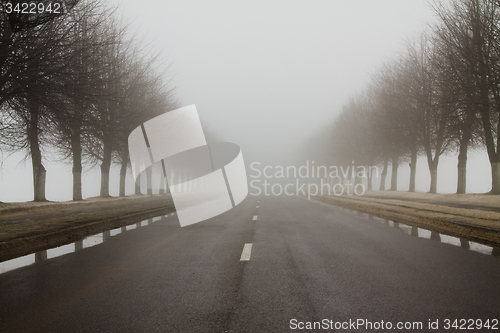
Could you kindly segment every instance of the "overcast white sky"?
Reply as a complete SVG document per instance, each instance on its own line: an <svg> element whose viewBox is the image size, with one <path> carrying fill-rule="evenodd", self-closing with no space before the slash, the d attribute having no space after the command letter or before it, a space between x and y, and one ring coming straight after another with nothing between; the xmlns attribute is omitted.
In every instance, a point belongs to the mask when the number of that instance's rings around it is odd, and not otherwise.
<svg viewBox="0 0 500 333"><path fill-rule="evenodd" d="M156 50L161 50L164 64L169 65L180 106L196 104L204 126L218 133L221 139L239 144L242 148L245 160L278 164L281 156L284 161L318 128L333 120L349 96L363 89L372 73L385 61L402 51L405 39L417 35L433 17L432 11L425 0L392 0L234 1L111 0L119 7L126 21ZM0 179L0 201L32 200L30 163L17 167L16 156L8 160ZM47 163L48 179L47 197L52 200L67 200L71 198L71 168ZM438 191L452 192L454 188L445 184L453 181L456 170L456 157L443 160ZM98 173L87 173L83 196L98 195ZM476 161L482 175L490 173L485 155L475 153ZM427 167L421 160L418 170L422 175L420 190L428 190ZM476 184L470 183L469 189L473 191L489 191L489 180L481 180ZM116 176L112 185L112 195L117 193ZM14 197L12 187L19 189Z"/></svg>
<svg viewBox="0 0 500 333"><path fill-rule="evenodd" d="M344 0L282 1L198 1L124 0L118 2L126 19L133 19L133 26L158 48L162 50L167 63L171 63L177 93L182 105L196 104L205 125L221 134L223 138L240 144L249 158L266 158L279 150L281 155L289 153L306 139L314 129L333 118L349 95L363 88L371 73L386 59L394 56L401 50L404 40L418 33L432 17L432 12L423 0L378 0L350 1Z"/></svg>

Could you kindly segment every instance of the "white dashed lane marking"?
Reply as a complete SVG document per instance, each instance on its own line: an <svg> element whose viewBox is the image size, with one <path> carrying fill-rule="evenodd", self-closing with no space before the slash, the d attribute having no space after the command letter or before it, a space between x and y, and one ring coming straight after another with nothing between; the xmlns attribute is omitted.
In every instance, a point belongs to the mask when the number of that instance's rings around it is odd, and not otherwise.
<svg viewBox="0 0 500 333"><path fill-rule="evenodd" d="M253 216L253 220L257 220L257 216Z"/></svg>
<svg viewBox="0 0 500 333"><path fill-rule="evenodd" d="M252 243L246 243L243 248L242 255L241 253L240 261L248 261L250 260L252 245Z"/></svg>

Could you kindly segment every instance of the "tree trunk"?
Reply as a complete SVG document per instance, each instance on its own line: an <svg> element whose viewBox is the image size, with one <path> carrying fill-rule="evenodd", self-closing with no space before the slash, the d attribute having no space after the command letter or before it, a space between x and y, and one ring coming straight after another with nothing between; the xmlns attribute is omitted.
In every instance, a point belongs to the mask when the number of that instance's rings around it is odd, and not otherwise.
<svg viewBox="0 0 500 333"><path fill-rule="evenodd" d="M372 175L370 171L369 170L370 170L370 166L368 166L367 169L368 171L367 176L367 190L370 191L372 190Z"/></svg>
<svg viewBox="0 0 500 333"><path fill-rule="evenodd" d="M468 150L468 146L470 142L472 133L471 132L470 126L473 126L469 123L472 121L466 121L471 118L469 117L462 126L463 128L463 133L460 139L460 143L457 168L458 168L457 190L457 194L466 194L466 169Z"/></svg>
<svg viewBox="0 0 500 333"><path fill-rule="evenodd" d="M28 127L28 136L32 161L33 173L34 201L46 201L45 191L46 171L42 163L42 157L40 148L39 143L38 131L39 131L38 125L39 117L39 105L38 101L34 100L30 100L29 106L30 116L30 123Z"/></svg>
<svg viewBox="0 0 500 333"><path fill-rule="evenodd" d="M488 76L491 72L489 65L484 62L483 48L485 44L483 35L481 32L481 24L476 19L473 29L473 38L476 48L477 59L481 75L479 75L479 92L480 104L479 113L482 124L484 137L488 155L491 164L492 180L492 187L491 194L500 194L500 159L498 143L498 127L500 127L500 122L496 119L497 134L492 127L491 120L491 113L492 107L490 101L490 94L493 88L488 83ZM495 140L495 133L496 135L497 140Z"/></svg>
<svg viewBox="0 0 500 333"><path fill-rule="evenodd" d="M152 166L146 169L147 185L147 193L148 195L152 195L153 194L152 187Z"/></svg>
<svg viewBox="0 0 500 333"><path fill-rule="evenodd" d="M458 169L457 190L456 194L465 194L466 192L466 174L467 154L468 146L463 144L460 146L460 150L458 158Z"/></svg>
<svg viewBox="0 0 500 333"><path fill-rule="evenodd" d="M494 194L500 194L500 162L495 162L497 163L491 163L492 177L492 188L491 193Z"/></svg>
<svg viewBox="0 0 500 333"><path fill-rule="evenodd" d="M383 170L381 174L381 180L379 190L381 191L385 190L386 180L388 165L388 159L387 157L384 161Z"/></svg>
<svg viewBox="0 0 500 333"><path fill-rule="evenodd" d="M46 201L45 191L46 175L46 170L41 162L41 156L33 158L32 154L33 173L34 179L34 201Z"/></svg>
<svg viewBox="0 0 500 333"><path fill-rule="evenodd" d="M398 166L398 157L396 156L394 156L390 159L392 160L391 167L392 171L391 178L391 186L390 190L393 191L397 191L397 184Z"/></svg>
<svg viewBox="0 0 500 333"><path fill-rule="evenodd" d="M170 190L168 182L168 177L164 176L163 179L165 186L165 193L169 194L171 193Z"/></svg>
<svg viewBox="0 0 500 333"><path fill-rule="evenodd" d="M79 125L75 126L73 135L71 141L73 164L72 172L73 176L73 200L76 201L82 200L82 157L81 138L80 131L81 129Z"/></svg>
<svg viewBox="0 0 500 333"><path fill-rule="evenodd" d="M128 151L126 154L126 158L124 155L122 158L120 170L120 178L119 191L119 195L120 197L124 197L125 195L125 186L127 169L128 159Z"/></svg>
<svg viewBox="0 0 500 333"><path fill-rule="evenodd" d="M142 194L141 191L141 176L139 175L136 180L135 183L135 194L137 195Z"/></svg>
<svg viewBox="0 0 500 333"><path fill-rule="evenodd" d="M353 186L355 186L359 184L362 184L363 183L363 179L362 177L358 177L357 166L356 168L353 164L354 172Z"/></svg>
<svg viewBox="0 0 500 333"><path fill-rule="evenodd" d="M163 174L163 173L160 172L159 187L159 194L161 194L166 193L165 188L165 178Z"/></svg>
<svg viewBox="0 0 500 333"><path fill-rule="evenodd" d="M417 149L411 149L410 171L410 177L409 192L415 192L416 182L416 175L417 155Z"/></svg>
<svg viewBox="0 0 500 333"><path fill-rule="evenodd" d="M103 197L108 197L110 196L109 191L109 176L111 164L111 144L105 140L104 144L103 153L103 160L100 167L101 169L101 179L100 196Z"/></svg>
<svg viewBox="0 0 500 333"><path fill-rule="evenodd" d="M103 163L102 163L100 167L101 169L101 181L100 196L103 197L110 197L109 190L109 171L110 167Z"/></svg>
<svg viewBox="0 0 500 333"><path fill-rule="evenodd" d="M72 171L73 173L73 201L78 201L83 200L82 191L82 169L80 166L80 169L76 169L74 167Z"/></svg>
<svg viewBox="0 0 500 333"><path fill-rule="evenodd" d="M430 193L434 193L433 194L437 193L437 163L432 163L430 166L431 183L430 186Z"/></svg>
<svg viewBox="0 0 500 333"><path fill-rule="evenodd" d="M433 193L433 194L437 193L437 170L439 162L439 155L436 154L433 159L432 157L432 153L430 148L426 149L427 156L427 160L431 178L430 189L429 193Z"/></svg>

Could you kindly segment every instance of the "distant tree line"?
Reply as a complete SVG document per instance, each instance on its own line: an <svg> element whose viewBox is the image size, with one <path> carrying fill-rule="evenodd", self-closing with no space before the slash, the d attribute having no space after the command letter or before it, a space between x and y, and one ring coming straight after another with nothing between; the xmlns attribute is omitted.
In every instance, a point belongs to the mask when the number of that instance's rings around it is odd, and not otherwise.
<svg viewBox="0 0 500 333"><path fill-rule="evenodd" d="M500 123L500 2L493 0L449 0L445 4L437 2L432 6L438 19L416 40L407 44L405 51L399 58L386 63L373 77L367 88L349 99L333 126L333 153L336 163L343 165L383 165L380 189L384 191L388 165L392 163L391 190L397 190L397 177L398 165L403 161L409 161L410 171L409 191L415 191L416 164L418 156L422 155L426 157L431 177L430 192L437 193L438 166L441 156L448 152L458 151L458 170L457 193L466 193L466 162L469 148L486 148L491 166L493 194L500 194L500 154L499 145Z"/></svg>
<svg viewBox="0 0 500 333"><path fill-rule="evenodd" d="M101 173L100 196L109 197L109 173L113 162L121 165L119 194L125 196L125 178L129 161L127 140L130 131L152 117L177 107L168 86L167 73L157 67L157 54L144 51L144 47L120 20L115 9L105 6L101 0L81 0L69 13L32 28L13 31L8 19L3 11L0 16L0 148L7 153L25 150L32 161L33 171L34 201L44 201L46 171L43 164L45 155L49 152L56 151L73 166L73 200L82 200L82 166L99 166Z"/></svg>

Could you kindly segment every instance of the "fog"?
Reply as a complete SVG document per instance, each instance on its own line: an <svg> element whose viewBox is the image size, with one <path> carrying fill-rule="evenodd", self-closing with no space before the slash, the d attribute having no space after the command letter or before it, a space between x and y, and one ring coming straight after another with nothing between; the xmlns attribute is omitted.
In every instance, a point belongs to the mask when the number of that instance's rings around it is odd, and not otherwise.
<svg viewBox="0 0 500 333"><path fill-rule="evenodd" d="M223 139L236 142L241 146L247 158L280 161L291 154L320 125L333 120L348 96L365 85L370 75L384 60L398 53L405 39L417 33L432 15L424 1L317 1L313 3L304 1L259 1L245 2L223 1L208 2L200 1L120 1L124 14L162 50L171 66L178 97L182 105L196 104L203 123L219 133Z"/></svg>
<svg viewBox="0 0 500 333"><path fill-rule="evenodd" d="M241 147L247 164L253 161L274 165L296 162L297 153L315 132L334 120L349 97L364 88L373 72L385 61L396 56L402 51L405 40L419 33L434 16L425 0L306 1L211 1L115 0L125 21L129 22L139 38L146 40L153 49L161 52L163 66L168 67L180 106L195 104L204 126L216 134L219 139L236 143ZM4 154L0 182L0 201L21 201L33 199L31 166L29 162L20 165L21 153L8 157ZM71 200L71 165L53 161L45 163L47 171L47 199L52 200ZM469 157L468 192L487 192L490 188L490 172L486 154L473 151ZM438 192L454 192L456 185L456 156L444 157L439 166ZM99 195L99 169L95 168L84 173L83 197ZM425 161L420 159L417 168L417 190L428 191L428 169ZM111 175L111 195L118 195L118 170L114 168ZM400 177L401 190L405 190L409 172L406 162L401 168ZM129 175L126 193L133 193L132 181Z"/></svg>

